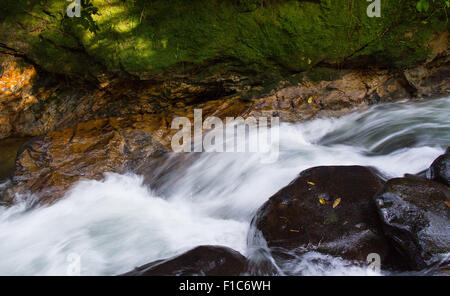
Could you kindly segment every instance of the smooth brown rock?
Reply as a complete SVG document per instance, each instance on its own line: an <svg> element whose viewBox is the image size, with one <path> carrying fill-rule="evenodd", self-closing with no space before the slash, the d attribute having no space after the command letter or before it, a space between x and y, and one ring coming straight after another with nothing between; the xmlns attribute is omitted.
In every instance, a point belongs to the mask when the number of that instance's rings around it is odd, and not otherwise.
<svg viewBox="0 0 450 296"><path fill-rule="evenodd" d="M32 140L20 150L16 162L16 170L13 177L12 188L6 192L6 201L11 201L16 193L25 193L30 192L37 195L41 203L50 203L61 197L68 188L81 178L92 179L102 178L104 172L113 172L122 173L133 170L140 162L163 153L167 150L153 137L153 131L149 120L142 124L136 116L132 118L114 118L95 120L79 124L73 128L58 130Z"/></svg>
<svg viewBox="0 0 450 296"><path fill-rule="evenodd" d="M254 99L252 105L247 113L251 116L279 116L281 121L294 122L302 121L322 116L340 116L345 114L356 108L362 108L381 101L390 101L412 97L408 90L410 88L401 76L387 71L367 72L355 70L343 70L340 77L333 81L307 82L300 83L296 86L292 86L280 89L271 96Z"/></svg>

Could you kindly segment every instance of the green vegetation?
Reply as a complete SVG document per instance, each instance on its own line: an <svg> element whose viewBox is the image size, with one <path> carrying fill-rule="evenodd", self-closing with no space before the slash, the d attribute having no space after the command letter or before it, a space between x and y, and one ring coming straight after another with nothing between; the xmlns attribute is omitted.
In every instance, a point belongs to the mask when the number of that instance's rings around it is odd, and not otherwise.
<svg viewBox="0 0 450 296"><path fill-rule="evenodd" d="M307 76L310 80L315 82L320 81L331 81L336 79L340 77L339 72L340 71L333 69L321 67L316 67L312 69L307 73Z"/></svg>
<svg viewBox="0 0 450 296"><path fill-rule="evenodd" d="M418 12L428 12L430 8L430 2L434 4L441 5L443 9L444 8L450 8L450 1L448 0L419 0L416 5L416 8Z"/></svg>
<svg viewBox="0 0 450 296"><path fill-rule="evenodd" d="M360 0L270 0L107 0L83 1L82 18L68 18L65 12L68 2L61 0L7 0L6 6L0 14L0 43L25 55L48 71L87 77L92 77L104 71L125 72L145 78L163 74L188 73L200 78L212 74L234 72L247 74L294 73L309 70L319 63L340 66L343 62L364 61L387 67L409 67L426 59L428 52L426 44L432 33L448 29L446 1L420 0L420 6L417 0L382 0L382 18L367 18L366 11L369 2Z"/></svg>

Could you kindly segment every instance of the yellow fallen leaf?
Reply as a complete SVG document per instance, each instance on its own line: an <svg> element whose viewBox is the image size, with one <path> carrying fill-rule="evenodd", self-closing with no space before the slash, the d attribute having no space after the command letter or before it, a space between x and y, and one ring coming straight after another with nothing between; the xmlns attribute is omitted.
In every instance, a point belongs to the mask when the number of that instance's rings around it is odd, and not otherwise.
<svg viewBox="0 0 450 296"><path fill-rule="evenodd" d="M336 208L339 204L341 202L341 198L337 198L334 202L333 204L333 208Z"/></svg>
<svg viewBox="0 0 450 296"><path fill-rule="evenodd" d="M299 233L300 231L299 230L291 229L290 232L292 232Z"/></svg>
<svg viewBox="0 0 450 296"><path fill-rule="evenodd" d="M346 221L342 224L344 225L348 224L348 221Z"/></svg>
<svg viewBox="0 0 450 296"><path fill-rule="evenodd" d="M308 104L311 104L313 102L313 98L311 97L309 97L308 100Z"/></svg>
<svg viewBox="0 0 450 296"><path fill-rule="evenodd" d="M325 200L326 199L320 198L319 199L319 203L323 205L327 204L329 202Z"/></svg>
<svg viewBox="0 0 450 296"><path fill-rule="evenodd" d="M315 186L315 183L313 182L306 182L310 185Z"/></svg>
<svg viewBox="0 0 450 296"><path fill-rule="evenodd" d="M446 201L445 203L449 208L450 206L450 201Z"/></svg>

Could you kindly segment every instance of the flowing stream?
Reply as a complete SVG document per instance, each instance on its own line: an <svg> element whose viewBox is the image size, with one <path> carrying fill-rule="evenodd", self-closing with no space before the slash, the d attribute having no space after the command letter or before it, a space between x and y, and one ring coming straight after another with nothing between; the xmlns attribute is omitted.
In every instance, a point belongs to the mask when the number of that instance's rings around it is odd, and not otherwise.
<svg viewBox="0 0 450 296"><path fill-rule="evenodd" d="M120 175L106 173L103 181L83 181L75 185L62 200L49 207L28 208L25 201L8 208L0 206L0 275L66 275L73 255L80 256L81 275L113 275L122 273L149 262L178 254L199 245L224 245L251 256L247 246L247 237L251 220L256 211L269 197L291 181L303 170L317 165L367 165L376 167L389 177L400 176L406 173L416 173L426 168L450 143L450 98L382 104L338 118L322 118L304 123L280 125L280 153L278 161L271 164L262 163L258 153L198 153L193 162L165 176L165 180L155 189L145 185L142 176L132 174ZM338 259L323 255L311 253L283 267L280 273L304 275L363 275L371 272ZM175 156L166 162L177 161Z"/></svg>

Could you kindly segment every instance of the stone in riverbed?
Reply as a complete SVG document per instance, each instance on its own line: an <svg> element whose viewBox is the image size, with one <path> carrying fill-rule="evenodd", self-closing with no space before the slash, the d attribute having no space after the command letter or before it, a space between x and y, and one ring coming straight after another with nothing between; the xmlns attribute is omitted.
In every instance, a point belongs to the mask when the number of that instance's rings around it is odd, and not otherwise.
<svg viewBox="0 0 450 296"><path fill-rule="evenodd" d="M7 189L3 197L4 201L11 203L16 194L24 194L30 192L36 195L40 203L48 204L57 200L76 182L83 178L90 179L101 179L105 172L125 173L134 170L142 161L159 155L168 150L154 138L152 122L148 120L141 120L137 116L126 118L109 118L94 120L79 124L72 128L66 128L51 132L44 136L34 138L20 149L16 161L16 168L12 180L11 188Z"/></svg>
<svg viewBox="0 0 450 296"><path fill-rule="evenodd" d="M410 269L418 270L438 265L450 264L449 256L450 252L450 190L442 184L415 176L408 175L404 178L398 178L389 180L382 191L376 197L377 206L383 222L384 231L395 247L404 258Z"/></svg>
<svg viewBox="0 0 450 296"><path fill-rule="evenodd" d="M238 252L229 248L220 246L199 246L185 253L166 260L160 260L144 265L122 275L125 276L237 276L245 273L247 269L247 261L245 257Z"/></svg>
<svg viewBox="0 0 450 296"><path fill-rule="evenodd" d="M329 167L315 167L302 172L296 179L269 199L258 211L252 223L262 234L275 257L283 255L293 251L299 254L312 250L350 260L366 261L367 256L371 253L379 253L384 264L391 263L392 249L381 230L381 224L373 198L376 193L383 188L384 182L373 169L359 166L331 166Z"/></svg>
<svg viewBox="0 0 450 296"><path fill-rule="evenodd" d="M434 180L448 186L450 186L450 148L447 148L446 153L440 156L431 164L430 168L426 171L425 175L427 179Z"/></svg>

